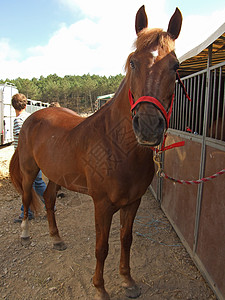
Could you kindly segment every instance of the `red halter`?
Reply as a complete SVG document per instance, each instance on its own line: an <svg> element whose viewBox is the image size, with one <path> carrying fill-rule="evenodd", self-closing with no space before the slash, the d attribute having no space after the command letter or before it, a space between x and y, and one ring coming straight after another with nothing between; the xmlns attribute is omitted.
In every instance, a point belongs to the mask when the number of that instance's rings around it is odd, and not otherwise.
<svg viewBox="0 0 225 300"><path fill-rule="evenodd" d="M169 123L172 112L173 103L174 99L174 93L173 95L168 113L166 111L162 104L155 98L153 97L147 96L143 96L139 98L135 103L133 97L133 96L129 88L129 92L128 94L131 107L132 114L135 114L134 109L139 103L147 102L153 104L161 113L165 119L166 123L167 129L169 128ZM164 138L162 144L161 149L159 149L155 147L150 147L151 149L157 153L160 152L164 151L177 147L183 146L185 142L184 141L178 142L168 146L165 146L165 143L167 135L165 134L164 133Z"/></svg>
<svg viewBox="0 0 225 300"><path fill-rule="evenodd" d="M162 104L155 98L150 96L143 96L139 98L135 103L133 97L133 96L130 90L129 91L128 96L129 94L129 99L131 107L131 112L135 114L133 111L138 104L140 103L147 102L153 104L161 113L165 119L167 128L168 130L170 118L171 117L173 104L174 98L174 93L172 99L168 113L166 111Z"/></svg>
<svg viewBox="0 0 225 300"><path fill-rule="evenodd" d="M165 119L166 123L167 129L169 128L169 123L172 112L173 103L174 99L174 94L173 94L168 114L162 104L155 98L153 97L147 96L143 96L141 97L135 102L132 94L129 88L129 92L128 94L131 107L132 115L134 115L135 114L134 109L139 103L147 102L153 104L161 113ZM179 142L166 146L165 147L165 143L167 135L165 134L164 133L164 138L162 144L161 149L160 149L153 147L149 147L157 153L177 147L183 146L186 143L183 141ZM184 90L185 94L189 101L191 101L191 100L187 92L183 83L180 78L178 71L177 70L178 81L182 86Z"/></svg>

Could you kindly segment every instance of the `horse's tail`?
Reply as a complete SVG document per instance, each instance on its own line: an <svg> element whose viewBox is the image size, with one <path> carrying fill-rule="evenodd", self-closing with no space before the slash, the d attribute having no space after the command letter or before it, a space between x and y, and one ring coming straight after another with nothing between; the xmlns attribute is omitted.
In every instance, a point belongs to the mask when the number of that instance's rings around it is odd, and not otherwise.
<svg viewBox="0 0 225 300"><path fill-rule="evenodd" d="M19 164L19 160L18 149L16 149L11 159L9 167L9 171L11 180L17 191L22 195L23 195L22 179L22 175ZM41 203L39 198L34 189L32 187L32 197L31 201L30 208L33 212L37 213L41 211Z"/></svg>

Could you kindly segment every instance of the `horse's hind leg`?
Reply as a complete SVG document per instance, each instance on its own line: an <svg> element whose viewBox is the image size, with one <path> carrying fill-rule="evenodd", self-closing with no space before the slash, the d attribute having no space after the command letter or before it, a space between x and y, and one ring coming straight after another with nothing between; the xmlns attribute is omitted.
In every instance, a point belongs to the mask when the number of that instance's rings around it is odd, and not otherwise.
<svg viewBox="0 0 225 300"><path fill-rule="evenodd" d="M126 296L130 298L135 298L139 297L140 293L140 288L136 285L134 280L132 278L130 272L130 250L132 242L132 231L134 219L136 215L137 210L140 204L140 199L133 203L124 207L120 209L120 219L121 227L120 232L121 246L120 269L120 274L123 279L123 287L125 288Z"/></svg>
<svg viewBox="0 0 225 300"><path fill-rule="evenodd" d="M24 217L21 226L22 231L21 236L21 242L23 246L30 244L30 239L28 221L28 210L32 200L32 188L33 182L39 170L35 171L35 168L32 173L29 172L25 173L25 172L21 174L23 174L22 181L23 194L22 195L22 200L24 208Z"/></svg>
<svg viewBox="0 0 225 300"><path fill-rule="evenodd" d="M59 235L55 217L55 208L54 210L55 205L57 189L57 185L54 182L50 181L49 182L43 196L44 197L47 214L48 219L50 236L52 237L53 241L53 248L61 251L66 249L67 248L65 244Z"/></svg>
<svg viewBox="0 0 225 300"><path fill-rule="evenodd" d="M29 188L27 185L26 190L23 191L23 194L22 199L24 210L24 217L22 221L21 227L22 231L21 236L21 242L23 246L29 245L30 243L30 238L28 220L28 208L29 208L32 196L32 191L31 193L32 186L32 182Z"/></svg>

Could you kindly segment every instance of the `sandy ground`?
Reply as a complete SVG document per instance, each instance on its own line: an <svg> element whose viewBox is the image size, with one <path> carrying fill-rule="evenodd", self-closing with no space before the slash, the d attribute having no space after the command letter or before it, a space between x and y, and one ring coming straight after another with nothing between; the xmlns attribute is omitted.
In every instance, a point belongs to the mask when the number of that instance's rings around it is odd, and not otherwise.
<svg viewBox="0 0 225 300"><path fill-rule="evenodd" d="M0 150L0 268L0 299L12 300L17 299L67 299L93 299L95 292L92 282L95 265L95 244L94 213L92 201L90 197L63 189L66 197L57 200L57 207L56 218L61 235L66 243L68 248L64 251L60 252L53 250L48 231L48 226L44 210L40 216L30 222L31 244L25 248L20 244L20 225L13 222L20 212L21 198L14 189L8 177L8 164L14 148L10 146ZM193 263L155 199L148 190L145 195L138 211L134 226L134 237L131 255L131 265L133 277L141 287L142 293L139 299L149 300L176 299L204 300L216 298ZM122 300L129 299L124 296L118 271L120 250L119 227L119 217L117 213L114 217L110 235L110 248L105 267L105 278L106 288L112 300Z"/></svg>

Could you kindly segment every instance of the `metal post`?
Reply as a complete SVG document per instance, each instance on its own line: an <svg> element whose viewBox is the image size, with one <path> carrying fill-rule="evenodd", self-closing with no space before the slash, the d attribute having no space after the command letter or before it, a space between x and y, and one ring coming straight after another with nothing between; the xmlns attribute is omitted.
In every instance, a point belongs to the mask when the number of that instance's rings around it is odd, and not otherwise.
<svg viewBox="0 0 225 300"><path fill-rule="evenodd" d="M208 115L210 96L211 78L210 73L210 69L212 58L212 43L208 48L208 58L207 69L206 88L205 103L204 112L204 116L202 144L201 156L200 165L199 178L203 178L204 176L205 168L206 146L206 139L208 123ZM193 253L195 254L197 248L199 229L199 223L200 219L201 207L203 188L204 183L202 183L198 185L198 190L196 208L195 225L194 234L194 238Z"/></svg>

